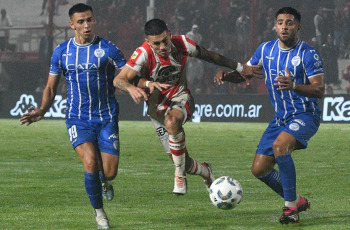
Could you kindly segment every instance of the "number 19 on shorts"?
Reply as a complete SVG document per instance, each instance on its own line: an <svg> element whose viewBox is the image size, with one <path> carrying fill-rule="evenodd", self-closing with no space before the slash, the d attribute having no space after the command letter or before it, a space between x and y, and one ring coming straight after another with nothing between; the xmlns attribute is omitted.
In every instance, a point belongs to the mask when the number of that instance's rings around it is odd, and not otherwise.
<svg viewBox="0 0 350 230"><path fill-rule="evenodd" d="M70 140L71 141L78 136L77 135L76 125L74 125L70 127L68 131Z"/></svg>

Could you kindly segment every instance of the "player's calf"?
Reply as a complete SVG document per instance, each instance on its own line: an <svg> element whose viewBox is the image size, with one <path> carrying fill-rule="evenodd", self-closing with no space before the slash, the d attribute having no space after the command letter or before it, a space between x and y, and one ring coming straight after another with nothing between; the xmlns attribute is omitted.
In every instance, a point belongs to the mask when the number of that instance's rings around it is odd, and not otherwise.
<svg viewBox="0 0 350 230"><path fill-rule="evenodd" d="M201 165L207 169L208 173L209 174L203 177L202 175L202 177L203 181L208 192L209 192L210 188L210 187L212 183L215 179L215 178L212 171L211 166L209 163L205 162L204 161Z"/></svg>

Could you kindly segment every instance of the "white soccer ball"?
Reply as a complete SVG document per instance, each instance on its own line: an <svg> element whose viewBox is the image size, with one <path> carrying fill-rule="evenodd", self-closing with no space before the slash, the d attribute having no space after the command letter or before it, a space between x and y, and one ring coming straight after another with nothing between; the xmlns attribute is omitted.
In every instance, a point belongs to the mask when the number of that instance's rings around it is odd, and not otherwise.
<svg viewBox="0 0 350 230"><path fill-rule="evenodd" d="M223 176L213 181L213 182L210 187L210 199L213 205L221 209L225 209L226 210L231 209L235 207L242 201L242 197L243 191L241 184L236 180L228 176Z"/></svg>

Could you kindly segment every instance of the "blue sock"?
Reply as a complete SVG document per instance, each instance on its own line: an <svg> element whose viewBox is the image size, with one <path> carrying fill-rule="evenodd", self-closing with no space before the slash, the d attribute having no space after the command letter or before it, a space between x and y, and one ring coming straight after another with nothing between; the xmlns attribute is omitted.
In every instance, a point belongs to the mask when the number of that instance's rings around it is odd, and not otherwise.
<svg viewBox="0 0 350 230"><path fill-rule="evenodd" d="M276 160L279 168L280 176L282 183L283 190L284 196L285 201L294 201L297 199L296 188L296 174L295 167L291 154L284 154L279 156L275 157Z"/></svg>
<svg viewBox="0 0 350 230"><path fill-rule="evenodd" d="M272 169L272 171L264 176L259 178L258 179L265 183L268 186L279 195L282 197L284 197L283 193L283 189L281 181L279 172L276 169Z"/></svg>
<svg viewBox="0 0 350 230"><path fill-rule="evenodd" d="M85 188L89 198L91 204L94 209L98 209L103 207L103 204L101 190L102 188L98 173L89 173L85 171Z"/></svg>

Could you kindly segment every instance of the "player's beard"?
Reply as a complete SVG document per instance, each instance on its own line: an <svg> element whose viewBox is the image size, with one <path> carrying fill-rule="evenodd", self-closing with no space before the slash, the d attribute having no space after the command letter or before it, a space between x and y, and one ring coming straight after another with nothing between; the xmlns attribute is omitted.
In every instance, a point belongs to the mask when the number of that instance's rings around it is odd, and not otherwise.
<svg viewBox="0 0 350 230"><path fill-rule="evenodd" d="M297 34L293 32L294 33L289 33L289 36L288 36L284 38L280 35L278 33L278 36L279 40L283 43L288 47L291 47L295 45L298 39L297 38Z"/></svg>

